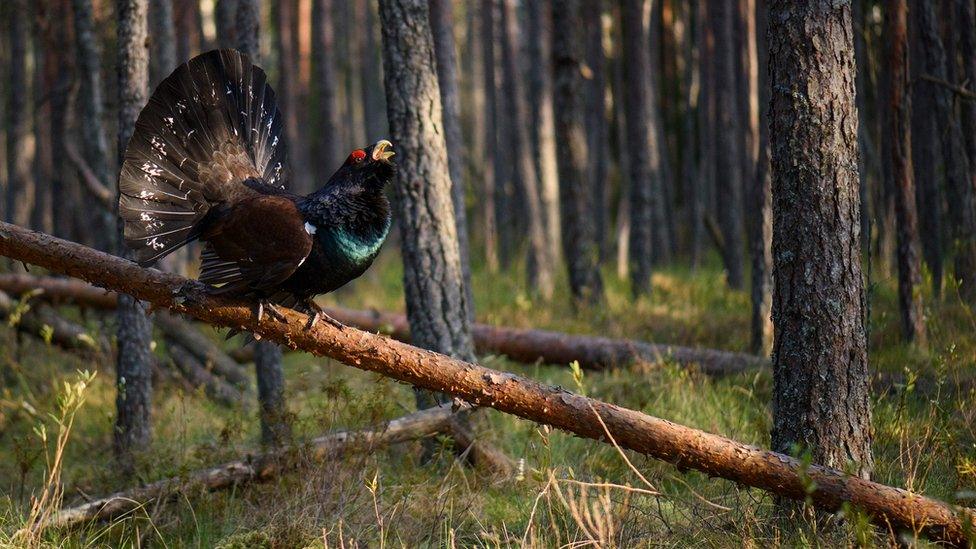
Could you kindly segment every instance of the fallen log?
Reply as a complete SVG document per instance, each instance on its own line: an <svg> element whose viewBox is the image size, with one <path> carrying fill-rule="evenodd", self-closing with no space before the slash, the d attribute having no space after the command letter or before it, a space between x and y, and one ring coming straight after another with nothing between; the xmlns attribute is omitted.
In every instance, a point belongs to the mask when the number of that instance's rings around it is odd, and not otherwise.
<svg viewBox="0 0 976 549"><path fill-rule="evenodd" d="M667 358L683 365L696 364L702 372L712 375L730 374L770 365L768 359L750 354L593 336L576 335L544 330L499 327L478 323L471 326L478 353L504 355L516 361L531 363L538 361L553 364L568 364L576 360L583 369L600 370L641 362L656 364ZM62 300L70 300L80 305L115 308L115 295L75 280L25 275L0 275L0 290L17 293L39 288L44 290L42 296ZM409 325L404 314L357 310L338 307L327 307L326 312L340 322L369 331L386 333L399 340L409 342L410 338ZM231 353L238 362L253 361L253 350L244 348Z"/></svg>
<svg viewBox="0 0 976 549"><path fill-rule="evenodd" d="M336 458L345 451L395 444L446 432L455 416L449 405L417 412L390 421L372 429L338 431L315 439L303 446L288 448L244 458L176 477L160 480L135 489L123 491L74 507L61 509L39 528L71 527L82 523L119 517L142 508L156 500L195 490L215 491L241 485L246 483L271 479L298 465L297 456L315 462L322 462Z"/></svg>
<svg viewBox="0 0 976 549"><path fill-rule="evenodd" d="M155 325L164 333L167 338L177 343L192 354L198 361L202 362L205 369L210 370L240 388L245 389L249 387L250 381L243 368L217 345L214 341L206 336L189 323L175 316L162 312L154 316Z"/></svg>
<svg viewBox="0 0 976 549"><path fill-rule="evenodd" d="M424 389L451 394L473 404L485 406L602 442L612 439L618 446L688 469L693 469L795 500L809 500L822 511L835 512L846 502L867 515L883 529L913 531L956 546L967 546L976 528L976 510L954 506L928 497L845 474L838 470L816 465L806 465L796 458L745 444L517 376L455 359L382 336L350 328L339 329L324 321L307 329L308 317L290 309L282 310L282 322L265 316L259 323L247 302L209 294L201 283L157 270L140 268L135 263L47 235L0 222L0 255L88 281L216 325L252 331L269 340L320 356L327 356L357 368L374 372Z"/></svg>
<svg viewBox="0 0 976 549"><path fill-rule="evenodd" d="M219 377L214 375L189 351L176 341L167 340L167 350L174 365L182 374L194 389L202 387L206 395L216 402L225 406L236 407L246 407L250 401L243 399L242 390L234 387Z"/></svg>
<svg viewBox="0 0 976 549"><path fill-rule="evenodd" d="M0 274L0 290L14 296L19 296L26 293L41 291L33 299L42 299L56 305L65 304L75 304L79 306L100 309L115 309L117 304L117 294L88 284L83 281L69 278L62 278L50 276L41 276L19 273Z"/></svg>
<svg viewBox="0 0 976 549"><path fill-rule="evenodd" d="M39 306L33 305L16 319L15 326L18 331L55 344L69 351L98 352L107 352L111 350L108 341L100 337L94 337L83 327L62 317L44 303ZM0 291L0 317L6 318L16 310L17 303L4 292Z"/></svg>

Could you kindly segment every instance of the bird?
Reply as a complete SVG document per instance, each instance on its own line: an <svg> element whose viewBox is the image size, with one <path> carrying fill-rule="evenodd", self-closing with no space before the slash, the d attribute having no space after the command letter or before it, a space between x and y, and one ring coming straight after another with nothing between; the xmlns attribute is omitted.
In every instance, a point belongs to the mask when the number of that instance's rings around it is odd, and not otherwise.
<svg viewBox="0 0 976 549"><path fill-rule="evenodd" d="M321 188L305 196L289 191L283 120L265 73L244 54L231 48L205 52L182 64L155 89L139 115L125 152L119 179L119 214L123 222L123 240L140 266L146 267L191 242L202 242L200 279L212 294L254 299L258 323L265 314L284 321L276 306L295 308L309 315L309 327L322 319L342 328L313 301L316 296L334 291L363 274L373 263L389 233L392 220L390 204L383 189L396 177L393 144L385 139L352 151Z"/></svg>

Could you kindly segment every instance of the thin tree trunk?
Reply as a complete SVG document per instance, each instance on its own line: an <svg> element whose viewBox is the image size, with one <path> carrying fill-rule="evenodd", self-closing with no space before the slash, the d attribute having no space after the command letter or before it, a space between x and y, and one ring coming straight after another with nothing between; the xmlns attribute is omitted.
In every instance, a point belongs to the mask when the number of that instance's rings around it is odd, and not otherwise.
<svg viewBox="0 0 976 549"><path fill-rule="evenodd" d="M278 102L284 117L284 123L289 149L289 171L293 179L291 185L292 190L301 193L306 193L312 191L312 180L309 163L305 150L305 143L301 126L300 118L304 110L300 101L298 59L296 34L298 30L297 0L282 0L273 4L274 23L276 27L275 40L278 68Z"/></svg>
<svg viewBox="0 0 976 549"><path fill-rule="evenodd" d="M955 24L963 67L963 76L969 90L976 90L976 6L972 0L954 0L956 11ZM969 163L970 176L976 180L976 101L970 100L961 102L961 122Z"/></svg>
<svg viewBox="0 0 976 549"><path fill-rule="evenodd" d="M588 177L593 190L590 208L595 230L595 237L601 260L607 256L609 224L608 206L609 194L608 166L609 150L608 126L605 107L606 83L606 62L603 45L603 0L584 0L582 8L585 27L585 57L590 73L585 85L586 103L586 128L588 140L589 160Z"/></svg>
<svg viewBox="0 0 976 549"><path fill-rule="evenodd" d="M649 44L649 64L646 73L646 85L649 91L651 106L648 112L651 129L654 134L654 147L658 152L659 176L653 190L655 199L652 206L653 232L652 261L658 265L670 262L677 249L675 216L674 179L670 164L667 139L664 124L664 103L659 92L662 88L659 79L664 77L664 68L662 64L662 39L661 34L662 24L663 0L651 0L645 18L649 15L647 38L644 44Z"/></svg>
<svg viewBox="0 0 976 549"><path fill-rule="evenodd" d="M238 0L217 0L216 3L214 16L216 28L216 40L218 48L235 48L240 41L237 35L237 24Z"/></svg>
<svg viewBox="0 0 976 549"><path fill-rule="evenodd" d="M483 74L483 84L485 95L484 127L486 150L482 182L483 192L482 198L484 222L484 243L487 268L489 272L496 272L500 266L498 229L496 225L497 218L495 190L499 185L498 181L499 177L496 172L499 146L497 138L497 91L495 75L496 68L494 48L494 0L480 0L480 26L482 50Z"/></svg>
<svg viewBox="0 0 976 549"><path fill-rule="evenodd" d="M262 443L267 446L278 447L291 440L291 415L287 409L285 395L285 383L282 360L282 352L279 346L273 342L258 341L254 342L255 369L257 384ZM238 41L237 49L250 57L255 64L261 64L260 45L260 19L261 9L260 0L238 0L235 26L238 30L236 36Z"/></svg>
<svg viewBox="0 0 976 549"><path fill-rule="evenodd" d="M362 53L362 61L359 66L362 83L363 101L367 134L367 140L372 141L388 134L388 124L386 118L386 110L383 86L382 64L378 36L378 26L375 2L355 2L353 9L362 11L362 16L356 16L364 21L364 45Z"/></svg>
<svg viewBox="0 0 976 549"><path fill-rule="evenodd" d="M716 186L715 179L715 75L714 34L710 22L712 6L705 0L697 0L696 20L698 29L697 41L699 53L699 66L701 87L698 102L699 106L697 118L698 128L698 148L699 154L698 171L700 199L702 207L698 221L701 225L702 254L705 250L704 241L705 218L713 209L712 195Z"/></svg>
<svg viewBox="0 0 976 549"><path fill-rule="evenodd" d="M976 303L976 215L973 184L966 155L963 133L958 120L954 113L952 92L939 85L929 86L934 111L933 115L941 140L942 158L946 176L947 200L953 235L955 263L954 274L959 283L960 293L967 302ZM922 53L921 73L943 80L947 79L947 65L946 56L939 35L934 4L927 0L913 0L911 7L913 14L912 20L917 26L917 33Z"/></svg>
<svg viewBox="0 0 976 549"><path fill-rule="evenodd" d="M38 13L32 13L33 25L31 32L36 38L31 52L33 60L33 89L35 96L33 108L33 137L35 149L33 168L34 174L33 207L31 213L31 226L38 230L53 232L51 181L54 177L51 128L51 101L46 99L49 85L47 79L49 72L46 68L53 61L46 53L43 41L43 21Z"/></svg>
<svg viewBox="0 0 976 549"><path fill-rule="evenodd" d="M623 69L623 93L624 111L623 122L626 133L625 146L628 152L628 185L630 196L630 265L629 269L632 291L635 297L651 293L651 273L654 245L653 232L662 228L661 220L654 217L655 201L662 198L654 192L660 188L660 151L656 133L651 126L651 110L655 108L653 88L647 85L649 78L647 72L650 66L647 44L647 0L624 0L620 12L622 51L627 57L621 60Z"/></svg>
<svg viewBox="0 0 976 549"><path fill-rule="evenodd" d="M401 158L398 165L396 190L404 268L404 291L412 336L418 346L466 360L474 360L474 347L470 329L470 316L456 232L441 103L427 1L421 0L380 0L380 11L388 117L393 138ZM442 397L423 391L417 391L417 408L426 408Z"/></svg>
<svg viewBox="0 0 976 549"><path fill-rule="evenodd" d="M124 293L119 299L117 319L117 413L115 429L115 452L120 465L127 474L131 474L135 466L133 454L147 450L151 438L152 360L151 344L152 326L144 304ZM147 28L148 0L116 0L117 27L118 101L119 108L118 159L121 165L127 144L135 129L135 123L139 113L148 100L148 65ZM121 243L118 251L125 257L130 253ZM118 241L122 243L121 232L121 219L118 225Z"/></svg>
<svg viewBox="0 0 976 549"><path fill-rule="evenodd" d="M112 179L110 165L111 161L105 132L103 126L103 95L101 67L101 49L95 33L91 0L73 0L73 18L76 42L75 46L77 74L80 81L77 103L78 107L77 123L79 130L81 151L84 159L98 181L106 184ZM86 219L93 224L91 229L96 247L104 251L114 248L115 223L111 211L99 207Z"/></svg>
<svg viewBox="0 0 976 549"><path fill-rule="evenodd" d="M871 420L864 321L865 304L859 247L860 216L857 167L857 115L854 100L855 68L850 4L821 0L801 4L788 0L770 0L767 33L771 89L770 134L773 189L775 286L773 310L775 332L772 448L789 453L799 445L817 462L836 468L851 468L866 479L871 471Z"/></svg>
<svg viewBox="0 0 976 549"><path fill-rule="evenodd" d="M557 161L560 184L562 239L565 260L568 268L570 287L574 302L596 304L604 301L603 281L598 266L598 254L591 220L588 215L587 204L591 195L591 187L587 184L586 173L588 154L584 127L583 88L581 68L583 62L581 6L579 0L566 0L551 4L553 28L552 50L554 58L554 101L556 142L560 144L557 150Z"/></svg>
<svg viewBox="0 0 976 549"><path fill-rule="evenodd" d="M543 211L540 205L538 181L528 131L528 108L518 61L519 57L518 46L519 30L516 18L516 6L513 0L502 0L502 57L503 93L508 99L509 108L506 114L506 144L514 163L512 173L524 202L524 209L527 219L529 243L527 266L529 287L544 299L551 298L554 287L553 262L548 251Z"/></svg>
<svg viewBox="0 0 976 549"><path fill-rule="evenodd" d="M172 0L154 0L150 3L149 18L151 47L150 52L150 83L153 88L157 85L177 67L177 53ZM179 62L187 61L184 59Z"/></svg>
<svg viewBox="0 0 976 549"><path fill-rule="evenodd" d="M313 63L316 100L316 128L315 157L318 165L324 167L326 171L337 169L342 158L339 149L340 133L336 93L337 72L335 66L335 52L334 12L332 0L314 0L313 9Z"/></svg>
<svg viewBox="0 0 976 549"><path fill-rule="evenodd" d="M6 33L10 55L9 71L7 75L8 90L6 138L7 142L7 170L8 176L5 218L18 225L26 226L30 224L34 201L35 184L31 166L34 152L31 146L30 132L31 126L31 114L28 106L32 88L32 79L27 65L28 41L27 27L30 17L26 0L13 0L7 8Z"/></svg>
<svg viewBox="0 0 976 549"><path fill-rule="evenodd" d="M682 163L682 177L686 214L685 222L688 232L688 247L689 261L693 270L697 268L701 259L704 237L704 197L702 193L698 157L699 138L697 132L696 120L702 108L701 97L701 51L699 43L699 36L701 32L701 22L697 12L697 5L700 0L695 0L688 2L678 2L677 7L683 28L677 49L681 57L683 102L683 114L681 123Z"/></svg>
<svg viewBox="0 0 976 549"><path fill-rule="evenodd" d="M202 52L205 46L201 25L200 2L196 0L172 0L176 33L176 59L181 63Z"/></svg>
<svg viewBox="0 0 976 549"><path fill-rule="evenodd" d="M772 348L773 330L771 313L773 284L772 239L772 205L770 164L768 107L769 103L768 55L765 38L757 48L757 74L756 82L759 105L757 162L753 179L749 181L750 185L749 199L750 221L748 225L751 263L751 351L767 357ZM759 0L752 6L755 10L755 31L760 38L765 37L767 24L767 0Z"/></svg>
<svg viewBox="0 0 976 549"><path fill-rule="evenodd" d="M889 184L895 192L897 235L898 291L903 334L906 340L925 346L926 334L920 288L921 282L916 205L911 159L911 117L912 107L909 95L909 61L907 19L907 0L890 0L885 9L885 39L888 75L886 79L887 108L884 114L889 120L886 126L889 133L885 137L885 144L890 150L892 180Z"/></svg>
<svg viewBox="0 0 976 549"><path fill-rule="evenodd" d="M714 89L716 105L715 152L715 169L718 203L717 218L722 230L724 242L722 257L729 286L734 289L742 289L744 285L742 249L744 224L741 170L742 150L740 140L736 87L735 59L736 51L733 31L737 0L719 0L712 3L712 20L715 36L715 85Z"/></svg>
<svg viewBox="0 0 976 549"><path fill-rule="evenodd" d="M559 263L562 248L560 226L559 197L559 182L557 170L552 89L551 23L549 9L544 1L526 2L528 18L527 34L531 72L529 85L530 97L531 140L534 152L536 170L540 184L539 192L550 255L554 266Z"/></svg>
<svg viewBox="0 0 976 549"><path fill-rule="evenodd" d="M467 292L468 311L473 323L474 317L474 303L471 283L470 248L467 218L464 170L466 156L461 124L461 118L459 80L455 40L453 27L454 19L452 0L430 0L430 22L432 29L442 110L451 186L451 191L464 287Z"/></svg>

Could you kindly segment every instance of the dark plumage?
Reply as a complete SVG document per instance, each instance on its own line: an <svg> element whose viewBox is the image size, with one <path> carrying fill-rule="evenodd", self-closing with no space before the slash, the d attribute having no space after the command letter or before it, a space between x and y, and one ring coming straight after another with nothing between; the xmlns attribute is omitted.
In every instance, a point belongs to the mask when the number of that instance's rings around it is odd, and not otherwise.
<svg viewBox="0 0 976 549"><path fill-rule="evenodd" d="M142 265L148 265L195 239L204 242L200 280L213 286L216 293L256 297L263 302L299 307L317 313L312 297L335 290L364 273L375 258L388 233L391 221L390 207L383 190L396 173L388 140L354 151L322 188L306 197L288 192L283 170L286 149L283 137L281 117L263 71L252 65L247 57L233 49L207 52L180 66L158 86L140 115L120 175L120 214L124 220L124 239Z"/></svg>

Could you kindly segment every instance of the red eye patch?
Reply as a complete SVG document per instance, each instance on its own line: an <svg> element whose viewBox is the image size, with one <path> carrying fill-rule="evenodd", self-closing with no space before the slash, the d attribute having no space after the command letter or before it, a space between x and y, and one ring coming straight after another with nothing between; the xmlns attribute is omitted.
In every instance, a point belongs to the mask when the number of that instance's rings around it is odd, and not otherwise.
<svg viewBox="0 0 976 549"><path fill-rule="evenodd" d="M367 156L364 150L358 149L352 152L348 158L347 162L352 163L357 163L363 161Z"/></svg>

